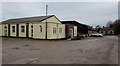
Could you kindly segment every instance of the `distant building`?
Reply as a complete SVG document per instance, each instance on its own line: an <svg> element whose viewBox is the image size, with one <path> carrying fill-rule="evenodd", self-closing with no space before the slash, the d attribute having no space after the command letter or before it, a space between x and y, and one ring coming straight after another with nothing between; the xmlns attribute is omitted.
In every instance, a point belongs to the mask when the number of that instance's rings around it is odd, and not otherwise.
<svg viewBox="0 0 120 66"><path fill-rule="evenodd" d="M65 25L61 23L59 19L55 16L53 15L49 15L51 16L46 16L48 17L44 16L30 17L23 18L11 19L4 21L0 24L0 36L15 37L24 37L28 38L41 39L58 39L65 38ZM47 23L47 27L46 25Z"/></svg>
<svg viewBox="0 0 120 66"><path fill-rule="evenodd" d="M93 29L88 29L88 33L90 37L91 35L92 34L99 33L96 31L98 30L91 28Z"/></svg>
<svg viewBox="0 0 120 66"><path fill-rule="evenodd" d="M100 33L104 34L105 35L113 35L114 34L114 30L111 28L101 28L99 32Z"/></svg>

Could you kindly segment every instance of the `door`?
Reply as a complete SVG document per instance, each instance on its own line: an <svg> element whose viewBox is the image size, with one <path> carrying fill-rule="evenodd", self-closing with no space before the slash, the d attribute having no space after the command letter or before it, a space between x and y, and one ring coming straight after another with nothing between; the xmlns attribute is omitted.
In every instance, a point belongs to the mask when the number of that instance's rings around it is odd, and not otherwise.
<svg viewBox="0 0 120 66"><path fill-rule="evenodd" d="M8 37L10 37L10 24L8 24Z"/></svg>
<svg viewBox="0 0 120 66"><path fill-rule="evenodd" d="M30 37L29 36L28 33L29 35L29 23L26 23L26 38Z"/></svg>
<svg viewBox="0 0 120 66"><path fill-rule="evenodd" d="M4 36L8 36L7 35L8 30L7 32L7 26L5 26L4 29Z"/></svg>
<svg viewBox="0 0 120 66"><path fill-rule="evenodd" d="M19 36L19 24L17 24L16 31L17 31L16 33L17 39Z"/></svg>
<svg viewBox="0 0 120 66"><path fill-rule="evenodd" d="M33 25L31 25L31 38L33 38Z"/></svg>
<svg viewBox="0 0 120 66"><path fill-rule="evenodd" d="M73 38L73 29L70 29L70 37Z"/></svg>

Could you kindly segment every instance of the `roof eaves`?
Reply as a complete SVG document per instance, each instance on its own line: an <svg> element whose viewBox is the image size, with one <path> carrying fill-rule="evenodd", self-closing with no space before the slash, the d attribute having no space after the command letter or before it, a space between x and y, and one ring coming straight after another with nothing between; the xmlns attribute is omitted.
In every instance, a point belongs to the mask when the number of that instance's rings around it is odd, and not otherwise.
<svg viewBox="0 0 120 66"><path fill-rule="evenodd" d="M17 23L21 23L28 22L26 23L33 22L37 22L35 21L29 21L17 22L10 22L13 20L24 19L26 18L20 18L16 19L9 19L0 23L5 24ZM55 15L50 15L49 17L48 15L46 19L46 17L41 20L38 20L38 22L42 22L42 21L47 19ZM29 18L35 18L33 17L26 17Z"/></svg>

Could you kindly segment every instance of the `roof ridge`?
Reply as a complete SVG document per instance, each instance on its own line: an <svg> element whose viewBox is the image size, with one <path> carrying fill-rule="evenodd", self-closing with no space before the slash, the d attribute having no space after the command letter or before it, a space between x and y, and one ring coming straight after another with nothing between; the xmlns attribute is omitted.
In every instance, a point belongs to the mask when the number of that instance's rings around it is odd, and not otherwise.
<svg viewBox="0 0 120 66"><path fill-rule="evenodd" d="M34 16L32 17L25 17L17 18L9 19L7 20L12 20L21 19L32 18L40 17L44 17L46 16ZM53 16L55 15L49 15L47 17ZM6 21L6 20L5 19L5 21Z"/></svg>

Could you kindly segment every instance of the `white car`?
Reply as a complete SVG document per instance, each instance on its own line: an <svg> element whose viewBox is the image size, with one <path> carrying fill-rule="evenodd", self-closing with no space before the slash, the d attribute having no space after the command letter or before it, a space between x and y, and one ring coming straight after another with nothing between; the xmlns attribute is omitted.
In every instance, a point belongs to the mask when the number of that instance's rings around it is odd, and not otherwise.
<svg viewBox="0 0 120 66"><path fill-rule="evenodd" d="M91 34L91 36L98 37L103 37L103 34L99 33L94 33L96 34Z"/></svg>

